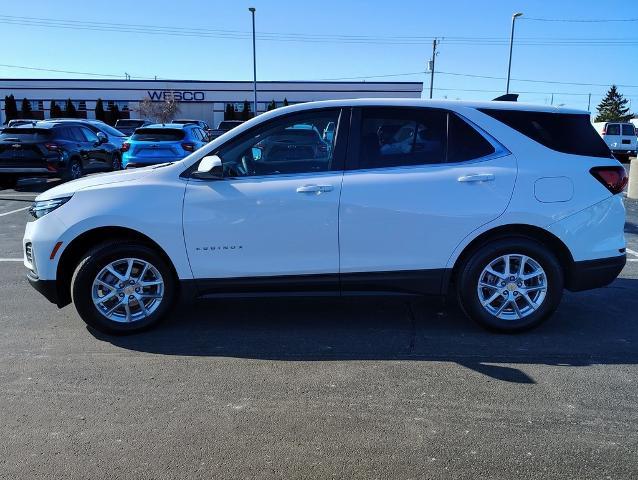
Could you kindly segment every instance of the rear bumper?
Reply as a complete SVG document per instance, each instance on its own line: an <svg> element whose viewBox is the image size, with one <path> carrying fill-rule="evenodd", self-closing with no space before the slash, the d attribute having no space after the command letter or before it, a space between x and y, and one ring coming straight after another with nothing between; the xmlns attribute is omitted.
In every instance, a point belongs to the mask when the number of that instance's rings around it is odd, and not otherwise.
<svg viewBox="0 0 638 480"><path fill-rule="evenodd" d="M582 291L606 286L616 279L626 264L626 255L623 254L618 256L600 259L574 262L571 266L568 277L566 280L566 288L571 291Z"/></svg>
<svg viewBox="0 0 638 480"><path fill-rule="evenodd" d="M57 284L55 280L43 280L39 279L36 275L31 272L27 272L27 278L32 287L44 296L48 300L52 303L58 305L58 299Z"/></svg>
<svg viewBox="0 0 638 480"><path fill-rule="evenodd" d="M635 156L637 152L636 149L612 149L612 153L615 155L628 155Z"/></svg>

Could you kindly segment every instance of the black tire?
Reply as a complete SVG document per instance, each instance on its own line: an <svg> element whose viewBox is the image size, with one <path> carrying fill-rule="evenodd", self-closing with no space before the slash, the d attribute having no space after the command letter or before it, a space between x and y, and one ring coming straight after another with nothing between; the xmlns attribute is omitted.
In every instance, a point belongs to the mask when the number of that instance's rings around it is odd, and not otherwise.
<svg viewBox="0 0 638 480"><path fill-rule="evenodd" d="M143 245L131 243L106 242L97 246L83 255L72 277L71 286L72 300L81 318L90 326L104 333L117 335L135 333L149 328L157 324L170 309L174 301L176 284L175 278L172 270L162 258L153 249ZM159 304L153 312L145 318L127 323L115 321L108 318L100 312L93 302L92 297L92 288L94 280L101 270L110 263L122 258L136 258L147 262L157 269L161 275L164 285L163 295Z"/></svg>
<svg viewBox="0 0 638 480"><path fill-rule="evenodd" d="M81 163L79 159L74 158L69 161L66 170L63 175L62 179L65 181L69 181L77 179L83 176L83 171Z"/></svg>
<svg viewBox="0 0 638 480"><path fill-rule="evenodd" d="M117 171L122 170L122 163L121 158L118 154L114 154L112 160L112 171Z"/></svg>
<svg viewBox="0 0 638 480"><path fill-rule="evenodd" d="M14 176L9 175L7 176L0 176L0 188L7 189L12 189L16 187L18 180L18 178Z"/></svg>
<svg viewBox="0 0 638 480"><path fill-rule="evenodd" d="M515 333L536 327L548 318L556 309L561 301L564 284L563 270L560 263L549 247L527 237L512 237L494 240L480 247L469 256L460 267L457 279L457 293L460 306L467 316L489 330L507 333ZM544 271L547 290L544 298L538 307L528 315L517 319L502 319L487 310L481 303L478 290L479 280L483 271L491 262L500 257L509 254L513 255L512 261L515 266L517 254L527 256L534 260ZM503 288L502 294L504 298L508 290L507 286L501 286L504 282L514 290L517 280L511 282L510 277L506 280L498 280L499 289L494 291L494 295ZM521 303L525 307L530 304L523 298L518 296L512 300ZM507 306L505 313L509 310L515 315L514 306ZM497 298L494 307L506 300ZM512 295L520 293L512 291ZM492 291L488 288L485 292Z"/></svg>

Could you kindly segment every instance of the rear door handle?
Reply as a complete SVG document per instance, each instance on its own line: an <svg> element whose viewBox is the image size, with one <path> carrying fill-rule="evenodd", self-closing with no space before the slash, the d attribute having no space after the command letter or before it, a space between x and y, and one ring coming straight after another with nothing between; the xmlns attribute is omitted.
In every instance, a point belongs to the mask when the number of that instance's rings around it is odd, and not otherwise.
<svg viewBox="0 0 638 480"><path fill-rule="evenodd" d="M296 189L297 193L317 193L321 192L321 187L318 185L303 185L305 186L301 186Z"/></svg>
<svg viewBox="0 0 638 480"><path fill-rule="evenodd" d="M477 182L492 181L496 178L493 174L472 174L470 175L462 176L458 178L459 183L460 182Z"/></svg>
<svg viewBox="0 0 638 480"><path fill-rule="evenodd" d="M305 185L301 186L296 189L297 193L315 193L330 192L335 188L331 185L318 185L312 184L310 185Z"/></svg>

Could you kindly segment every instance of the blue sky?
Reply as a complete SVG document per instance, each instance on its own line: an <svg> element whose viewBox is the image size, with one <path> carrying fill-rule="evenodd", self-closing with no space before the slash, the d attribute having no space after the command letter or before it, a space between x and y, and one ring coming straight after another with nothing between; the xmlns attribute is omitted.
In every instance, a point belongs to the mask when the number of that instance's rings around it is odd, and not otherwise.
<svg viewBox="0 0 638 480"><path fill-rule="evenodd" d="M516 10L525 14L517 23L512 78L564 82L631 85L619 90L632 100L633 111L638 110L638 22L549 22L530 19L638 19L635 1L625 0L536 1L476 0L433 1L425 0L366 1L324 0L317 2L262 0L242 1L182 0L178 2L142 1L33 0L1 2L0 19L4 42L0 64L95 73L181 79L252 80L252 44L248 34L251 28L249 6L257 7L257 32L258 80L316 80L397 74L424 71L431 54L431 36L442 37L435 69L446 73L436 75L434 98L491 99L505 88L505 80L449 75L455 73L505 78L511 16ZM607 89L603 86L522 82L513 79L511 90L523 92L521 101L549 103L554 92L553 103L586 109L588 93L592 93L592 109ZM86 75L29 70L0 66L0 78L96 78ZM423 80L426 93L430 78L423 73L385 78L386 80ZM146 25L173 28L176 35L142 33ZM95 22L100 30L79 28L76 21ZM52 21L71 21L60 28L50 27ZM582 45L582 41L602 43ZM560 44L556 41L578 43Z"/></svg>

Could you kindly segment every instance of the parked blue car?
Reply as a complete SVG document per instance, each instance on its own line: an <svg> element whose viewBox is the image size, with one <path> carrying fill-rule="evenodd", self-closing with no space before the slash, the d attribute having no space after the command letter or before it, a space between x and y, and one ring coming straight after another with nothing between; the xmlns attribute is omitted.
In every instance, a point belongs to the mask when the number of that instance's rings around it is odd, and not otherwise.
<svg viewBox="0 0 638 480"><path fill-rule="evenodd" d="M197 124L153 124L135 130L129 140L122 145L123 156L122 161L124 168L132 168L170 162L179 160L205 145L207 141L207 135Z"/></svg>

